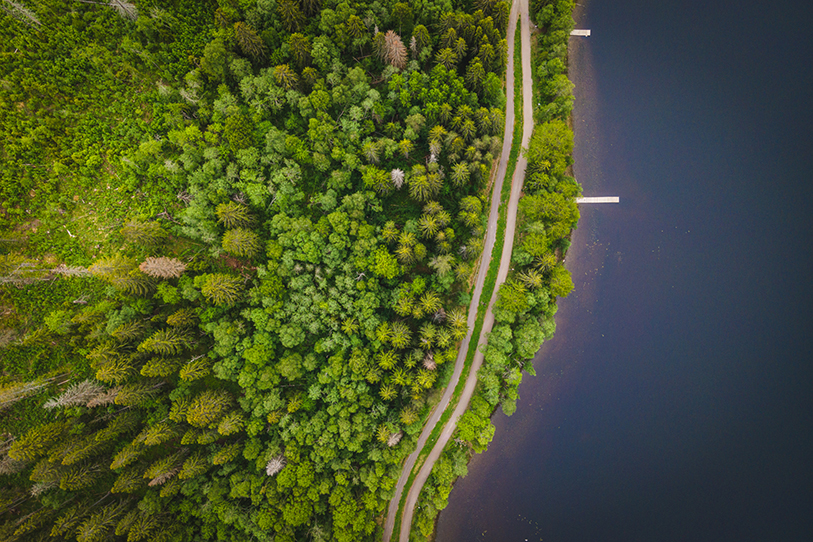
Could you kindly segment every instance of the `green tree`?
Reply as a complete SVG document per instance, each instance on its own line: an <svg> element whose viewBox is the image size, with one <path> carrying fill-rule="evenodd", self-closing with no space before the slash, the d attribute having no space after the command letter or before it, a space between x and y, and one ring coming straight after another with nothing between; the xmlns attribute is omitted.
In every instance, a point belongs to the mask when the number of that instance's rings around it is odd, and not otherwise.
<svg viewBox="0 0 813 542"><path fill-rule="evenodd" d="M236 302L240 295L241 281L239 277L234 276L221 273L214 273L203 276L201 291L206 298L211 302L217 305L232 305Z"/></svg>
<svg viewBox="0 0 813 542"><path fill-rule="evenodd" d="M300 33L295 33L290 35L288 41L291 52L297 64L300 68L309 64L311 60L311 45L308 37Z"/></svg>
<svg viewBox="0 0 813 542"><path fill-rule="evenodd" d="M226 203L222 203L217 206L215 211L219 222L228 228L246 227L252 223L252 219L248 207L242 204L230 201Z"/></svg>
<svg viewBox="0 0 813 542"><path fill-rule="evenodd" d="M305 24L305 17L299 8L298 3L294 0L282 0L277 3L277 8L283 23L289 32L295 32Z"/></svg>
<svg viewBox="0 0 813 542"><path fill-rule="evenodd" d="M152 335L138 346L139 351L154 353L165 356L177 354L190 346L190 337L183 331L177 328L166 328L158 331Z"/></svg>
<svg viewBox="0 0 813 542"><path fill-rule="evenodd" d="M257 34L254 29L244 22L238 22L234 24L234 34L238 44L244 53L256 60L263 58L265 55L265 47L262 39Z"/></svg>
<svg viewBox="0 0 813 542"><path fill-rule="evenodd" d="M258 253L260 246L259 236L251 230L240 228L236 228L227 231L223 237L222 243L223 249L230 253L241 257L252 258Z"/></svg>
<svg viewBox="0 0 813 542"><path fill-rule="evenodd" d="M233 400L228 392L216 390L206 390L197 395L191 403L187 415L187 420L190 425L201 428L206 427L220 419L226 412Z"/></svg>

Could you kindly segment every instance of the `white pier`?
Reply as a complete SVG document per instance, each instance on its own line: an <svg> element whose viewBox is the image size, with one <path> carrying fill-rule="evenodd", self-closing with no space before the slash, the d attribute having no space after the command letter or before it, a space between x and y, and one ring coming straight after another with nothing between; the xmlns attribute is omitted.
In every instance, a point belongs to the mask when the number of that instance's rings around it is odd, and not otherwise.
<svg viewBox="0 0 813 542"><path fill-rule="evenodd" d="M619 203L620 201L619 197L615 196L609 196L605 197L584 197L576 198L576 203L579 204L585 203L589 204L600 203Z"/></svg>
<svg viewBox="0 0 813 542"><path fill-rule="evenodd" d="M587 29L575 29L571 31L570 35L573 36L587 37L591 36L591 30Z"/></svg>

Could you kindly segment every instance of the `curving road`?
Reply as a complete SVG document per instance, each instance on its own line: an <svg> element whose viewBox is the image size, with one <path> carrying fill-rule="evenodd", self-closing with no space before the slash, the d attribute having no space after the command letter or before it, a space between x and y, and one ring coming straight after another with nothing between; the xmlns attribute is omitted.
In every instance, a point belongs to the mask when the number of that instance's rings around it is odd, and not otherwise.
<svg viewBox="0 0 813 542"><path fill-rule="evenodd" d="M394 495L389 505L383 535L383 542L390 542L402 492L419 454L446 408L462 373L472 335L483 286L490 262L496 235L501 193L512 143L514 120L514 46L517 17L521 16L521 51L523 75L523 126L522 147L527 148L533 127L531 56L528 0L513 0L508 24L507 43L506 95L507 101L503 146L493 189L485 244L468 314L468 333L461 344L453 374L444 394L426 424L419 438L416 450L408 457L396 486ZM527 162L521 153L515 170L509 202L504 243L495 288L489 303L472 366L467 379L463 393L451 417L441 432L437 442L426 459L409 490L402 515L399 542L408 542L415 504L422 488L440 454L454 431L458 419L467 408L477 382L477 373L483 361L483 355L478 348L486 342L486 335L491 331L494 321L492 309L496 299L499 287L505 280L509 271L516 221L516 212Z"/></svg>

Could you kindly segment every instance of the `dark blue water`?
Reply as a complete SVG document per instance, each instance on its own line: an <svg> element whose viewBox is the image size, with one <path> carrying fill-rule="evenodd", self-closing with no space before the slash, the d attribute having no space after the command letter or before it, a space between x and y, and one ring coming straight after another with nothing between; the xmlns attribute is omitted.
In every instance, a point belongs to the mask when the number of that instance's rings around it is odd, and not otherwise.
<svg viewBox="0 0 813 542"><path fill-rule="evenodd" d="M621 205L584 207L568 260L577 290L560 303L557 334L537 355L537 377L524 381L517 413L510 418L495 414L496 436L489 450L471 462L469 475L458 482L439 521L437 540L546 541L813 541L813 154L813 3L797 1L709 0L591 0L576 18L579 27L593 29L592 38L572 42L571 77L577 85L575 172L587 195L620 195Z"/></svg>

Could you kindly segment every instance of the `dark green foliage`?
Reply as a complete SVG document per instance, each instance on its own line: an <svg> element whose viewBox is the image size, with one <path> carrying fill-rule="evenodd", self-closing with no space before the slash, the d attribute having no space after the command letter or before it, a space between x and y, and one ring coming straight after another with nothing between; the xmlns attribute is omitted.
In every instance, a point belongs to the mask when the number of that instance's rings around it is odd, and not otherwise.
<svg viewBox="0 0 813 542"><path fill-rule="evenodd" d="M101 390L90 399L57 410L63 433L46 424L39 395L25 396L8 411L25 414L25 426L8 425L27 447L24 469L36 470L40 494L20 503L0 523L49 507L25 522L26 535L143 540L278 539L372 540L404 457L410 452L443 368L450 366L466 324L455 302L467 286L454 278L461 247L478 243L481 206L470 203L483 191L498 145L502 29L498 17L454 11L448 2L378 8L345 3L177 0L152 10L141 4L138 21L126 22L109 6L58 1L54 8L33 7L47 31L30 32L15 19L4 33L10 58L3 64L0 117L10 170L1 173L5 223L29 232L13 257L32 262L45 255L67 265L52 276L42 257L25 281L30 302L14 291L2 296L20 315L15 317L14 376L66 369L64 380L95 379ZM456 36L450 69L435 65L434 30L443 13ZM9 484L27 496L31 481L24 470ZM383 62L372 55L374 27L379 26ZM43 431L42 439L25 440L30 426ZM381 425L388 427L385 442L376 437Z"/></svg>

